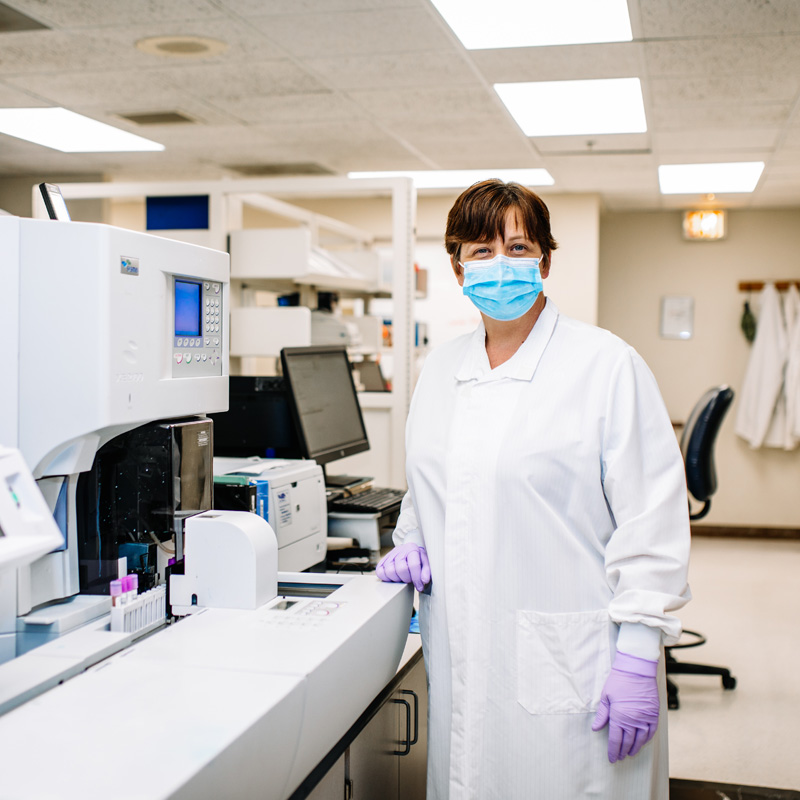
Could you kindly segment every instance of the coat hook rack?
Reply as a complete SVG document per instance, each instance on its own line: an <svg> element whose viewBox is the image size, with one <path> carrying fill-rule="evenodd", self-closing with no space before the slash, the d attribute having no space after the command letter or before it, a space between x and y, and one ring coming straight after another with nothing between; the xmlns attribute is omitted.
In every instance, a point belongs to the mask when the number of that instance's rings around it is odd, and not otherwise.
<svg viewBox="0 0 800 800"><path fill-rule="evenodd" d="M752 281L748 282L739 282L738 289L741 292L757 292L763 290L766 282L764 281ZM792 285L793 285L800 289L800 280L777 280L772 282L778 291L786 291Z"/></svg>

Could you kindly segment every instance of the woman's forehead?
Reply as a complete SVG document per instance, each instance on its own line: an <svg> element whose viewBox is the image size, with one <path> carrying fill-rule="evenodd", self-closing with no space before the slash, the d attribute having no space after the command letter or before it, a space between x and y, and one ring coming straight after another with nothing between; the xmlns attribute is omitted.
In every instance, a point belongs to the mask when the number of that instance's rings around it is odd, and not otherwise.
<svg viewBox="0 0 800 800"><path fill-rule="evenodd" d="M481 236L474 241L479 242L486 242L491 241L499 237L505 240L513 238L529 238L532 242L532 238L525 228L523 219L518 209L514 207L509 207L502 215L498 214L491 219L487 221L486 228L481 232Z"/></svg>

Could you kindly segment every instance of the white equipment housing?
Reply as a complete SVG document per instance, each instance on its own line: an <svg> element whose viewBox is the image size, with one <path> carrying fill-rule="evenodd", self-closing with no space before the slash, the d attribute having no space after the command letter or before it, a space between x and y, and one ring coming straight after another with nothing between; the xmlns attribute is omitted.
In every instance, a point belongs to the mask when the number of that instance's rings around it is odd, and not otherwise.
<svg viewBox="0 0 800 800"><path fill-rule="evenodd" d="M254 511L268 521L278 539L278 568L282 571L301 571L325 560L327 548L327 506L323 468L311 460L214 457L214 477L235 475L258 486L259 505Z"/></svg>
<svg viewBox="0 0 800 800"><path fill-rule="evenodd" d="M97 450L112 438L149 421L227 410L228 403L228 318L229 258L223 252L100 224L0 217L0 283L4 286L0 330L7 358L0 383L0 443L20 449L52 510L58 498L66 496L67 539L59 549L20 572L19 614L50 600L69 597L79 591L75 519L75 490L78 474L90 468Z"/></svg>
<svg viewBox="0 0 800 800"><path fill-rule="evenodd" d="M275 596L277 581L277 547L274 533L266 521L255 514L243 511L212 511L188 518L185 524L185 571L183 575L173 575L170 579L170 597L173 613L177 616L184 616L208 608L256 609Z"/></svg>

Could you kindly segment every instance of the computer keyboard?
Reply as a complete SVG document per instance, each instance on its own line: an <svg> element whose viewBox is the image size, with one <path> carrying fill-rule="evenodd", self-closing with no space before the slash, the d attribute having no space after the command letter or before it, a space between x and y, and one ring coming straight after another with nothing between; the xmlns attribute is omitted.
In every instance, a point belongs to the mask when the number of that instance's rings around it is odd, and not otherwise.
<svg viewBox="0 0 800 800"><path fill-rule="evenodd" d="M379 513L389 511L399 506L405 494L402 490L374 487L354 494L349 497L341 497L328 501L328 512L369 513Z"/></svg>

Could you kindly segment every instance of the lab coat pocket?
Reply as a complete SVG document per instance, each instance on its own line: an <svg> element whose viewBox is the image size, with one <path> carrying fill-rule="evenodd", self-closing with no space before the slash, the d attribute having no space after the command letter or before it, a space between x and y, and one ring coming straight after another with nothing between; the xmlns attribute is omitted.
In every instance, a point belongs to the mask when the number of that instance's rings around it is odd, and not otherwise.
<svg viewBox="0 0 800 800"><path fill-rule="evenodd" d="M598 706L602 689L610 666L610 618L606 609L596 611L556 614L548 614L532 611L517 611L517 700L530 714L575 714L593 712Z"/></svg>

